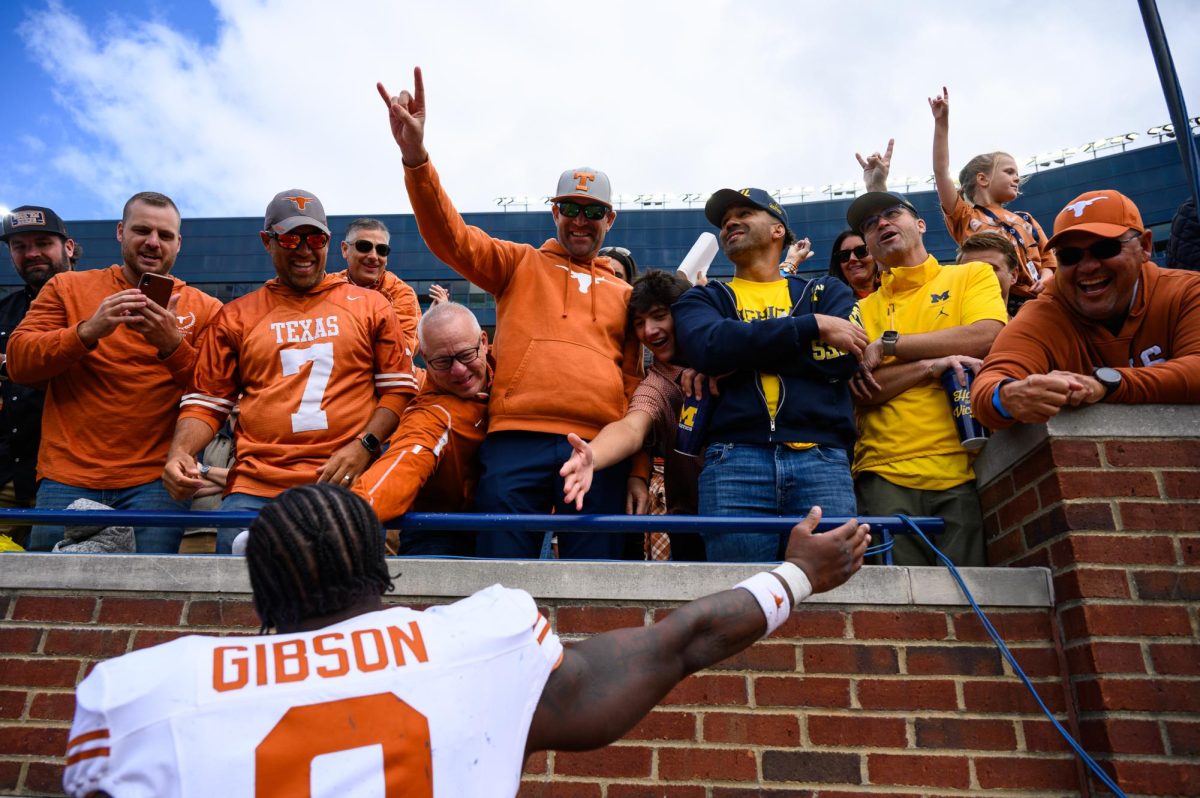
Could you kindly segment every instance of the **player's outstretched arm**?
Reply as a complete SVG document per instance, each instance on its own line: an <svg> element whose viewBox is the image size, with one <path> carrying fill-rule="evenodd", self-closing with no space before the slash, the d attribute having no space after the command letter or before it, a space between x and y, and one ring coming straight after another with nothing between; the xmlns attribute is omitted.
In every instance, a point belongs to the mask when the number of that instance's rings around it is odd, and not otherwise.
<svg viewBox="0 0 1200 798"><path fill-rule="evenodd" d="M585 750L600 747L619 739L655 706L682 678L734 655L760 639L768 627L758 599L749 590L737 588L713 594L684 605L653 626L618 630L598 635L565 650L561 665L550 675L534 716L527 741L526 752L541 750ZM822 513L815 507L808 517L793 528L784 560L800 567L816 592L825 592L843 583L860 568L869 539L868 527L853 520L827 533L812 535ZM781 594L790 591L783 580L772 575Z"/></svg>

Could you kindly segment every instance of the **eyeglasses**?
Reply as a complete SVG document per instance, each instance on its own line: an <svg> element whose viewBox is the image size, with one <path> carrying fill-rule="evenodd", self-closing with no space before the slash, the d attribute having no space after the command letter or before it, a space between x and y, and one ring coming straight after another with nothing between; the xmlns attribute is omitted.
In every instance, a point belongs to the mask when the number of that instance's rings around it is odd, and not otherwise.
<svg viewBox="0 0 1200 798"><path fill-rule="evenodd" d="M867 256L868 252L866 245L862 244L849 249L839 250L836 254L837 259L840 264L847 264L852 254L857 259L861 261Z"/></svg>
<svg viewBox="0 0 1200 798"><path fill-rule="evenodd" d="M268 231L268 235L276 240L281 248L294 250L298 248L302 240L306 242L309 248L313 250L319 250L325 248L331 239L327 233L312 233L305 235L290 233L277 233L273 231Z"/></svg>
<svg viewBox="0 0 1200 798"><path fill-rule="evenodd" d="M373 249L379 257L386 258L389 254L391 249L389 245L384 243L373 243L365 239L361 239L353 242L354 249L361 254L367 254Z"/></svg>
<svg viewBox="0 0 1200 798"><path fill-rule="evenodd" d="M455 361L464 365L469 365L477 359L482 345L482 339L479 344L473 348L465 349L451 355L430 358L426 359L426 363L429 368L438 371L445 371L450 369Z"/></svg>
<svg viewBox="0 0 1200 798"><path fill-rule="evenodd" d="M1109 238L1101 239L1085 247L1056 247L1055 251L1060 266L1070 267L1075 266L1083 260L1085 253L1090 255L1097 260L1105 260L1116 256L1121 250L1124 244L1137 238L1141 235L1137 233L1125 238L1117 239Z"/></svg>
<svg viewBox="0 0 1200 798"><path fill-rule="evenodd" d="M906 211L906 207L902 205L897 205L883 211L878 214L870 216L861 223L861 232L866 233L874 230L880 220L893 221Z"/></svg>
<svg viewBox="0 0 1200 798"><path fill-rule="evenodd" d="M595 221L605 218L609 212L609 208L601 204L594 204L582 205L578 203L570 202L562 202L558 204L559 213L568 218L575 218L582 212L586 219Z"/></svg>

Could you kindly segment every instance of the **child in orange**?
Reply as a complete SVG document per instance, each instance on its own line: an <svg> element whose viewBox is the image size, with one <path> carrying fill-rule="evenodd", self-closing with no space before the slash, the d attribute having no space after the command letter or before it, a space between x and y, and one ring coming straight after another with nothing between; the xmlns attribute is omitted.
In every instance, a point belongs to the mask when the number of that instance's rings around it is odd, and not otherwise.
<svg viewBox="0 0 1200 798"><path fill-rule="evenodd" d="M943 87L943 95L928 99L934 119L933 164L936 186L947 227L953 239L959 244L976 233L990 232L1002 235L1016 246L1021 265L1017 281L1012 287L1009 300L1010 316L1022 304L1042 292L1057 268L1057 262L1053 253L1046 245L1047 238L1038 222L1028 213L1011 211L1003 206L1019 196L1020 176L1016 160L1005 152L995 152L978 155L971 159L958 175L961 189L956 187L949 170L949 102L947 89Z"/></svg>

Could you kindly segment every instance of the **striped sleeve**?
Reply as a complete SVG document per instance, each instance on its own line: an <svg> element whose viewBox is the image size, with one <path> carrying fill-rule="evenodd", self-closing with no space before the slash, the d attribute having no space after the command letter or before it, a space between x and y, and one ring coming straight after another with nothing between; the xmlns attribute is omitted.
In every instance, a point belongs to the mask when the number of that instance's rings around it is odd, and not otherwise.
<svg viewBox="0 0 1200 798"><path fill-rule="evenodd" d="M107 719L103 712L90 708L95 701L88 699L103 692L103 674L98 670L91 673L79 687L74 718L67 745L63 783L64 791L71 796L83 797L100 790L110 791L108 784L110 772L110 733Z"/></svg>

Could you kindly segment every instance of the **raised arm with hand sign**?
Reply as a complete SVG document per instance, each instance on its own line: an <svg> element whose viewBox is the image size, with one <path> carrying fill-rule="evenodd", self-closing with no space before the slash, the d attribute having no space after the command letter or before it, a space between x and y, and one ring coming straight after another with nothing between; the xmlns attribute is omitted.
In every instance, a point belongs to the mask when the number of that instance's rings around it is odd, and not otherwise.
<svg viewBox="0 0 1200 798"><path fill-rule="evenodd" d="M412 93L406 90L401 91L399 95L392 96L381 82L377 83L377 90L389 109L389 116L392 134L401 151L404 164L411 167L419 166L427 161L429 156L423 144L426 115L423 80L420 67L414 67L414 88Z"/></svg>

